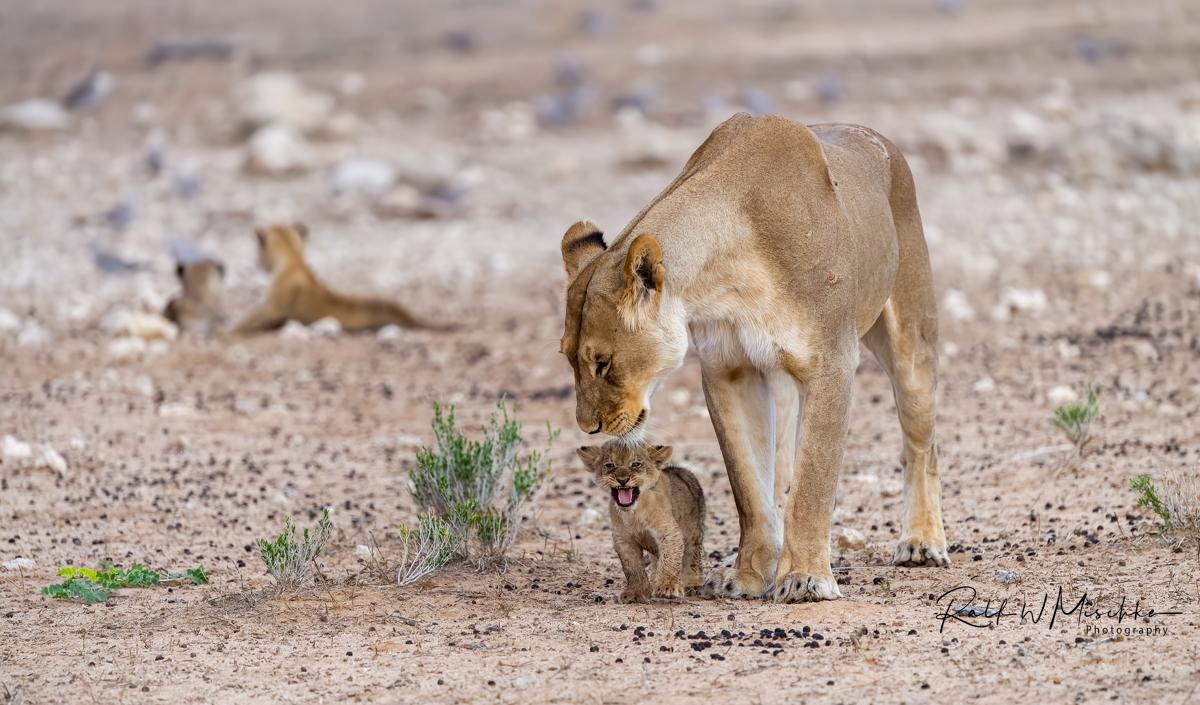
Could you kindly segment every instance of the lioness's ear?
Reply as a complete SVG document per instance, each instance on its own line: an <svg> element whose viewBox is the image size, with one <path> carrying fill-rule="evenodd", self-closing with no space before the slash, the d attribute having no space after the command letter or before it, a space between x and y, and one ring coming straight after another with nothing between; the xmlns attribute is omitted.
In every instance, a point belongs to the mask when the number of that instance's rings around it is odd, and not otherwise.
<svg viewBox="0 0 1200 705"><path fill-rule="evenodd" d="M673 454L673 446L653 446L650 451L650 455L659 470L661 470L667 467Z"/></svg>
<svg viewBox="0 0 1200 705"><path fill-rule="evenodd" d="M308 226L301 222L295 222L292 226L294 230L298 233L301 239L306 241L308 237L309 233Z"/></svg>
<svg viewBox="0 0 1200 705"><path fill-rule="evenodd" d="M655 238L649 235L641 235L634 240L629 249L624 268L625 288L618 303L618 310L624 320L627 328L635 329L644 321L657 315L662 295L665 272L661 247Z"/></svg>
<svg viewBox="0 0 1200 705"><path fill-rule="evenodd" d="M606 250L602 232L591 221L580 221L569 228L562 240L561 249L566 275L566 283L568 287L585 267L597 256Z"/></svg>
<svg viewBox="0 0 1200 705"><path fill-rule="evenodd" d="M584 446L576 449L576 451L581 460L590 468L598 462L601 449L596 446Z"/></svg>

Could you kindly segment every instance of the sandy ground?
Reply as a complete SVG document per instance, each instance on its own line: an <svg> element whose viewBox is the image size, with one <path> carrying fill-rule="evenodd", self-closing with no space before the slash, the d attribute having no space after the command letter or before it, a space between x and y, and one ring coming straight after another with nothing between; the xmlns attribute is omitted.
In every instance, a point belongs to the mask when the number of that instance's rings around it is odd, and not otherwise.
<svg viewBox="0 0 1200 705"><path fill-rule="evenodd" d="M1136 474L1196 473L1200 434L1200 155L1196 92L1200 15L1189 2L628 3L601 12L575 3L424 4L356 1L337 5L255 3L172 9L134 2L77 7L3 3L0 103L61 94L92 67L115 74L114 94L62 134L0 133L0 303L18 322L0 333L0 433L64 455L63 473L12 457L0 458L0 562L33 558L35 569L0 571L0 697L11 702L711 702L1190 702L1200 688L1200 576L1197 541L1165 536L1127 485ZM913 161L942 310L938 426L950 568L896 568L889 562L900 518L899 428L887 378L866 352L857 375L835 526L863 532L868 548L843 552L843 600L820 604L688 600L618 605L623 580L602 514L607 508L571 449L592 440L575 428L570 367L556 350L562 322L559 238L572 221L589 217L613 234L670 180L708 128L747 101L746 89L764 90L780 113L803 122L859 121L892 136ZM397 524L416 519L406 480L418 446L431 441L432 402L453 403L467 428L483 422L501 396L516 401L530 449L546 445L545 421L563 432L550 451L555 476L504 573L457 565L416 586L399 588L372 575L354 549L373 540L388 557L398 552ZM103 322L115 307L158 307L177 289L163 235L185 239L226 261L229 306L237 318L264 294L268 280L254 262L253 224L296 218L310 225L309 261L326 282L348 291L389 295L458 331L324 337L185 338L140 350L114 341ZM295 70L309 85L335 94L347 71L364 76L363 90L337 99L360 122L353 134L313 142L314 168L285 179L243 173L243 144L233 127L232 86L260 69ZM654 400L655 437L700 477L709 502L712 563L738 546L737 516L699 384L699 362L692 356ZM333 166L353 155L417 164L446 159L471 174L471 188L446 218L381 218L363 195L330 193ZM103 605L39 599L60 565L93 566L104 558L180 570L202 562L214 576L210 586L125 590ZM323 585L278 598L249 544L279 531L286 514L311 527L324 506L333 507L334 539L320 561ZM556 92L553 61L568 54L584 66L593 101L574 124L501 140L484 128L481 112ZM1064 439L1051 424L1054 387L1096 385L1103 414L1079 466L1063 468ZM214 38L235 43L230 60L145 64L154 40ZM1005 611L975 627L939 616L963 585ZM621 130L611 100L653 86L648 127ZM123 277L97 270L88 242L146 267ZM1123 599L1121 628L1160 629L1093 644L1087 626L1113 627ZM168 169L154 178L143 167L148 143L162 144ZM136 215L124 229L105 225L104 213L132 199ZM647 160L643 131L657 129L669 147ZM1088 616L1053 614L1060 588L1068 611L1086 594ZM200 179L199 195L180 196L172 172ZM460 53L446 32L470 32L475 49ZM998 570L1018 572L1020 583L997 583Z"/></svg>

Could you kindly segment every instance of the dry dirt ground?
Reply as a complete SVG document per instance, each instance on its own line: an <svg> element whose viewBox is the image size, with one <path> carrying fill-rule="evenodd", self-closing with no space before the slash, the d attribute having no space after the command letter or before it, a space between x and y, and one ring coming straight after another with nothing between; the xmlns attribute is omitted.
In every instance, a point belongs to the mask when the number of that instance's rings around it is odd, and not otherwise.
<svg viewBox="0 0 1200 705"><path fill-rule="evenodd" d="M32 558L34 569L0 570L0 697L6 702L440 702L1183 703L1200 699L1200 573L1195 539L1156 535L1156 516L1136 504L1129 478L1196 472L1200 440L1200 188L1196 168L1200 12L1189 0L809 2L458 3L6 3L0 10L0 105L39 95L58 97L93 67L114 73L113 95L61 134L0 133L0 302L18 321L0 334L0 433L64 455L65 471L0 458L0 563ZM899 427L885 374L864 352L839 490L838 527L862 531L868 548L842 552L844 599L819 605L707 600L618 605L622 579L596 493L571 448L591 440L574 426L570 367L556 350L561 328L559 237L583 216L614 233L671 179L687 152L645 155L608 109L615 96L653 88L648 116L670 143L698 144L714 120L739 107L751 87L765 92L783 115L806 122L853 121L877 127L912 155L942 309L938 426L950 568L896 568L889 561L900 517ZM405 589L369 574L355 548L373 540L388 557L398 553L397 524L416 519L406 480L418 445L431 442L432 401L453 403L466 428L480 425L502 395L516 402L530 449L545 445L545 421L563 432L550 451L555 475L503 573L458 565ZM243 315L269 283L253 262L253 223L298 218L312 227L309 258L323 279L346 290L393 295L427 317L461 324L455 333L190 339L140 349L114 342L102 323L113 307L159 306L176 288L163 234L189 240L227 262L230 308ZM361 92L337 100L360 120L356 133L313 144L319 161L307 174L275 179L244 174L229 91L253 70L296 70L309 85L335 93L348 71L365 78ZM327 181L337 160L356 155L414 161L449 159L472 171L472 187L453 212L436 219L380 218L364 197L331 194ZM711 511L706 551L728 556L739 540L735 508L699 387L699 365L693 355L654 400L655 437L701 478ZM209 586L127 590L97 606L39 597L61 565L94 566L104 558L180 570L202 562L214 578ZM323 507L333 507L334 539L321 560L322 586L278 597L249 544L281 530L285 514L310 527ZM557 91L552 63L567 54L583 65L592 102L574 124L496 139L481 130L480 112ZM1094 440L1074 468L1050 419L1055 387L1095 384L1102 409ZM157 39L228 39L232 58L147 65L144 52ZM992 619L940 620L959 585L1006 609ZM96 269L89 242L146 267L121 277ZM1123 600L1122 628L1154 629L1093 644L1087 626L1114 627ZM143 166L148 141L163 145L168 170L151 178ZM135 217L123 230L106 225L103 213L131 199ZM201 180L200 194L184 199L171 184L172 168ZM1086 595L1088 616L1053 614L1060 588L1067 610ZM997 583L998 570L1019 573L1020 583Z"/></svg>

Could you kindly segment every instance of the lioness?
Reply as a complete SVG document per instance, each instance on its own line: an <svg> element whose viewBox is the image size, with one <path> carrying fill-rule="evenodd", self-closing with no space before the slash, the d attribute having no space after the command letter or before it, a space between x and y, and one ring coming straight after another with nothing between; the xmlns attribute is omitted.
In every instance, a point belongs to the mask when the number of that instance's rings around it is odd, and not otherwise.
<svg viewBox="0 0 1200 705"><path fill-rule="evenodd" d="M705 508L703 491L691 471L668 464L674 448L667 446L627 445L616 438L599 447L587 446L578 448L577 453L594 475L598 486L609 492L613 543L626 577L626 588L620 595L621 602L647 602L651 596L672 599L682 597L684 590L699 587L703 581L703 527ZM653 580L648 580L643 560L643 550L656 557Z"/></svg>
<svg viewBox="0 0 1200 705"><path fill-rule="evenodd" d="M333 317L347 330L379 328L389 324L412 328L426 328L431 327L417 320L401 306L386 300L352 298L333 292L319 282L304 260L303 244L308 229L302 224L274 225L254 230L258 240L259 261L262 267L275 275L266 301L239 324L235 330L239 333L250 333L276 329L293 319L307 326L326 317Z"/></svg>
<svg viewBox="0 0 1200 705"><path fill-rule="evenodd" d="M223 302L223 281L225 269L222 263L211 260L201 260L177 264L176 271L183 288L182 294L169 301L163 312L163 316L178 325L181 331L202 335L207 335L216 332L225 325L226 314Z"/></svg>
<svg viewBox="0 0 1200 705"><path fill-rule="evenodd" d="M835 490L849 422L851 387L862 340L890 376L903 433L904 507L895 564L948 565L941 511L934 426L937 314L931 272L910 170L899 150L875 131L855 125L832 124L809 127L775 116L753 118L741 112L716 128L675 179L607 247L600 231L588 221L574 224L561 241L567 284L565 329L560 348L574 368L578 424L582 430L638 439L642 435L652 396L668 373L682 365L690 334L701 359L704 391L740 515L740 546L734 566L714 568L705 582L705 593L730 597L772 595L781 602L837 598L841 595L830 569L829 542Z"/></svg>

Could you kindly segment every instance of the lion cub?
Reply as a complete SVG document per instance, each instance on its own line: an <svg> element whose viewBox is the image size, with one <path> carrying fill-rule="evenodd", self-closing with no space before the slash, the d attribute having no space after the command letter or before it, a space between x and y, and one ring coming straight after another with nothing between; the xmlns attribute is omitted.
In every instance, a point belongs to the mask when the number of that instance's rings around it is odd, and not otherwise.
<svg viewBox="0 0 1200 705"><path fill-rule="evenodd" d="M163 312L164 317L177 324L182 331L205 336L221 330L226 323L226 314L223 302L223 281L225 270L223 263L212 260L200 260L177 264L176 272L184 291L168 303Z"/></svg>
<svg viewBox="0 0 1200 705"><path fill-rule="evenodd" d="M577 453L594 475L596 483L611 494L610 511L614 544L627 580L626 588L620 595L621 602L647 602L651 597L680 598L686 589L695 589L703 583L703 526L705 515L705 503L702 489L691 471L668 464L673 452L673 447L640 445L629 448L617 438L600 447L588 446L577 449ZM643 558L643 550L656 557L652 577L648 581Z"/></svg>

